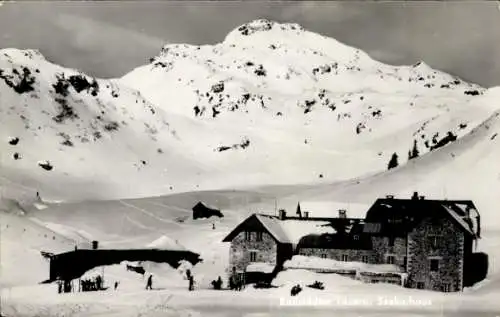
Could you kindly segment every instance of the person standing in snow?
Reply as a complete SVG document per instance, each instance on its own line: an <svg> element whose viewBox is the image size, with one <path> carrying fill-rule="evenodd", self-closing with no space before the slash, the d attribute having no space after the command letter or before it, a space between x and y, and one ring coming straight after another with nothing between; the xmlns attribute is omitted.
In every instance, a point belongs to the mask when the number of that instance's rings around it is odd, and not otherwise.
<svg viewBox="0 0 500 317"><path fill-rule="evenodd" d="M192 275L190 275L189 278L189 291L195 290L194 289L194 279Z"/></svg>
<svg viewBox="0 0 500 317"><path fill-rule="evenodd" d="M150 274L147 281L146 290L152 290L152 274Z"/></svg>
<svg viewBox="0 0 500 317"><path fill-rule="evenodd" d="M118 290L117 289L119 282L117 281L115 281L114 286L114 290Z"/></svg>
<svg viewBox="0 0 500 317"><path fill-rule="evenodd" d="M96 290L101 290L102 288L102 279L100 275L97 275L95 283L96 285Z"/></svg>

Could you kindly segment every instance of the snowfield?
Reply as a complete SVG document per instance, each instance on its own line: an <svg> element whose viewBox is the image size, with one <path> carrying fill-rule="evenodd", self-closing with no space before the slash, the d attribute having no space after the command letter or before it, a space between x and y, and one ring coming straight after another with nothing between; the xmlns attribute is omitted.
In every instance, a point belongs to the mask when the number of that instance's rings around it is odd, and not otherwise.
<svg viewBox="0 0 500 317"><path fill-rule="evenodd" d="M0 49L0 282L1 316L356 316L500 316L500 223L497 216L500 187L500 87L486 89L433 69L421 62L408 66L384 65L357 49L303 29L300 25L258 20L243 25L230 32L222 43L202 46L169 43L148 63L117 79L100 79L50 63L36 50ZM414 191L434 199L473 199L481 215L482 235L478 248L490 255L488 279L458 295L406 289L394 285L366 284L339 275L314 273L303 268L346 265L295 257L267 290L248 287L240 292L210 290L210 282L220 276L226 281L229 246L221 240L239 223L253 213L274 214L279 207L294 215L297 203L312 216L337 217L339 209L346 209L348 217L363 217L374 200L389 194L408 199ZM49 277L49 263L40 251L57 253L89 247L93 239L103 248L163 248L188 250L200 254L203 261L192 268L186 263L176 270L163 264L143 263L147 272L153 274L155 290L145 291L145 277L125 269L127 263L95 269L83 276L91 278L104 272L106 291L57 295L57 285L38 284ZM200 201L222 211L224 218L193 220L191 208ZM194 273L196 290L189 293L185 272L189 268ZM291 298L290 288L299 283L304 291ZM298 236L303 228L290 223L289 234ZM387 171L388 162L396 152L398 166ZM306 286L319 280L326 288L320 291ZM387 271L388 267L363 267L360 263L358 269ZM261 263L255 270L270 269ZM112 288L115 281L120 281L117 291Z"/></svg>

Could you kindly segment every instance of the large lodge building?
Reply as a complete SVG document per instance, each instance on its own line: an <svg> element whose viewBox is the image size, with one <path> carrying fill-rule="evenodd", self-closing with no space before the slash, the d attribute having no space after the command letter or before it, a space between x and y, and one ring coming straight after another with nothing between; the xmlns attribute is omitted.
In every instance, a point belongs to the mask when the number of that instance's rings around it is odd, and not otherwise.
<svg viewBox="0 0 500 317"><path fill-rule="evenodd" d="M223 241L230 242L230 267L232 272L247 277L250 273L249 267L255 264L266 264L275 268L268 274L272 277L284 268L285 262L296 255L311 256L345 262L362 263L369 265L383 264L393 268L393 272L385 270L383 274L369 274L369 272L357 272L355 277L368 282L394 282L410 288L426 289L447 292L460 291L486 277L488 263L487 255L483 253L474 253L474 246L480 237L480 215L472 201L429 200L415 193L411 199L397 199L392 196L377 200L368 210L365 218L348 218L345 210L340 210L337 218L310 217L308 212L302 212L298 205L296 216L288 216L285 210L280 210L278 216L259 214L253 214L236 227Z"/></svg>

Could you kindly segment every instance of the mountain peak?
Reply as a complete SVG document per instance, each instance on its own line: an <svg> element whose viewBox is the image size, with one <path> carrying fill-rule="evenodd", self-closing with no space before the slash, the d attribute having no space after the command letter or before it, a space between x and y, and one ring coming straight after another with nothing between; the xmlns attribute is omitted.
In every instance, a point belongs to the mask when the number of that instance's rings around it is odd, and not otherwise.
<svg viewBox="0 0 500 317"><path fill-rule="evenodd" d="M17 59L24 60L28 59L35 60L46 60L39 50L33 49L27 49L7 48L3 48L5 49L0 49L0 58L6 58L14 60L19 60Z"/></svg>
<svg viewBox="0 0 500 317"><path fill-rule="evenodd" d="M290 36L294 37L302 34L306 32L305 28L298 24L294 23L282 23L265 19L258 19L243 24L237 27L228 33L224 41L227 44L244 41L248 41L248 37L265 36L275 38Z"/></svg>

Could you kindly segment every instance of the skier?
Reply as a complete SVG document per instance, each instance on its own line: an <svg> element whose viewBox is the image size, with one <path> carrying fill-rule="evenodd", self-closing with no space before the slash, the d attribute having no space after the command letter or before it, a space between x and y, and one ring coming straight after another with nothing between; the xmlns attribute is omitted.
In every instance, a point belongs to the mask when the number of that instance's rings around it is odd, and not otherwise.
<svg viewBox="0 0 500 317"><path fill-rule="evenodd" d="M152 290L152 274L150 274L147 281L146 290Z"/></svg>

